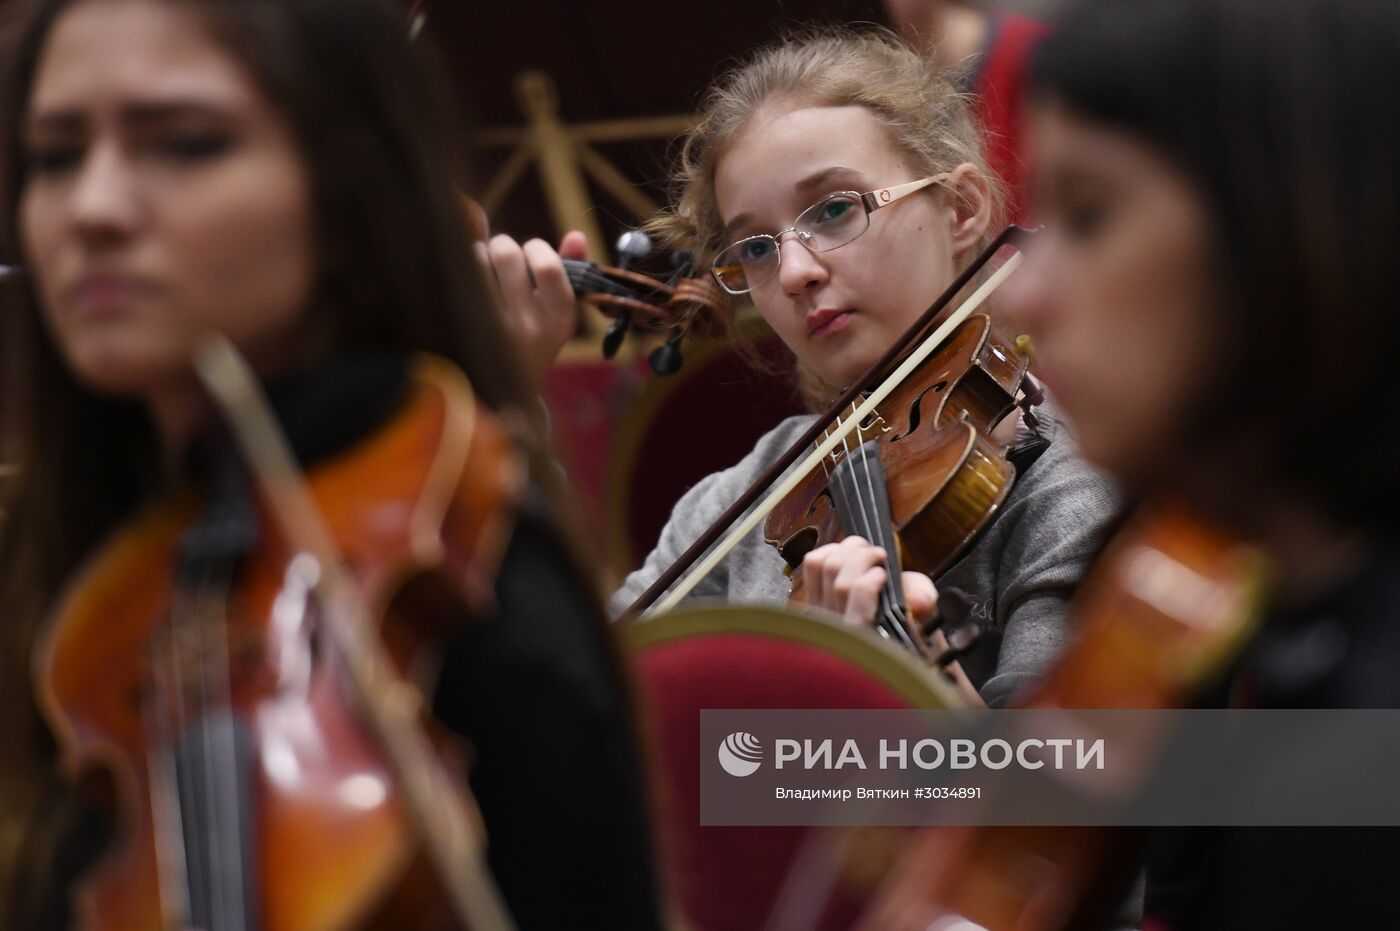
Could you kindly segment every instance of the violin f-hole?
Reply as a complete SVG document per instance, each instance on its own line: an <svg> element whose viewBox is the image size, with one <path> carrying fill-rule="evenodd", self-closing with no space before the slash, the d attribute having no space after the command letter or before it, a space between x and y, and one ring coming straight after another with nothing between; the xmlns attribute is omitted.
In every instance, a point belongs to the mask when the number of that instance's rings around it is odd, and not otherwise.
<svg viewBox="0 0 1400 931"><path fill-rule="evenodd" d="M891 437L889 442L896 442L908 436L918 429L921 422L921 404L924 397L930 392L939 393L946 389L948 382L944 380L940 380L922 392L911 402L907 418L909 426L905 432Z"/></svg>
<svg viewBox="0 0 1400 931"><path fill-rule="evenodd" d="M816 545L819 538L818 530L814 527L806 527L778 545L779 553L787 564L794 570L800 567L805 557Z"/></svg>

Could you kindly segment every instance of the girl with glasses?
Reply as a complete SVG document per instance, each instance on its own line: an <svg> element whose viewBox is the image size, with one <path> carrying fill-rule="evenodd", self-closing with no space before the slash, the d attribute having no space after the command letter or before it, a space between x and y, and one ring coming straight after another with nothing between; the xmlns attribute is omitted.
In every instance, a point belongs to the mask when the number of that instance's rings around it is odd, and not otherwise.
<svg viewBox="0 0 1400 931"><path fill-rule="evenodd" d="M772 45L720 79L704 98L697 127L685 138L677 172L678 199L651 227L669 244L703 257L725 289L749 301L796 358L813 403L825 402L872 366L999 230L999 186L986 170L967 104L931 66L886 33L837 31ZM1077 459L1073 438L1050 406L1035 427L1008 416L1000 439L1040 453L1023 459L1017 483L997 516L963 557L936 581L913 571L902 580L913 613L926 616L935 609L937 587L954 586L969 595L974 617L987 631L962 663L986 701L1000 703L1043 669L1068 636L1065 605L1115 508L1109 482ZM738 465L701 480L678 503L655 548L610 602L614 611L623 611L812 421L797 416L775 426ZM885 575L883 551L856 537L808 553L801 570L809 603L838 613L852 624L871 624ZM694 596L746 602L784 602L790 591L783 558L754 531L694 590ZM499 237L491 246L505 305L517 317L539 308L542 291L507 286L527 279L513 270L530 263L537 281L558 278L552 264Z"/></svg>

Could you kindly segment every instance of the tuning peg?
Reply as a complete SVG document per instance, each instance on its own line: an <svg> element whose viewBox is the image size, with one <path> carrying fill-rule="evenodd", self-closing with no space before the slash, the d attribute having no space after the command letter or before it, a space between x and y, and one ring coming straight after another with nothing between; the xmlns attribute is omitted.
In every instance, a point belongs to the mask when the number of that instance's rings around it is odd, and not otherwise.
<svg viewBox="0 0 1400 931"><path fill-rule="evenodd" d="M649 363L652 371L658 376L669 376L680 370L684 360L679 346L685 334L681 327L675 327L664 344L655 348L649 356Z"/></svg>
<svg viewBox="0 0 1400 931"><path fill-rule="evenodd" d="M621 310L618 314L605 333L602 343L603 356L607 359L613 359L626 337L631 321L631 311Z"/></svg>
<svg viewBox="0 0 1400 931"><path fill-rule="evenodd" d="M1027 374L1023 377L1016 403L1021 409L1025 422L1033 429L1039 427L1039 420L1033 409L1045 402L1045 391L1031 375ZM1020 350L1020 340L1029 340L1029 337L1018 337L1017 345Z"/></svg>
<svg viewBox="0 0 1400 931"><path fill-rule="evenodd" d="M679 279L690 276L694 274L694 255L688 251L681 250L672 253L670 257L670 263L672 270L672 277L669 283L674 286Z"/></svg>
<svg viewBox="0 0 1400 931"><path fill-rule="evenodd" d="M635 263L644 259L651 253L653 246L651 238L639 229L622 232L615 244L615 250L618 255L617 268L625 270ZM605 333L602 344L603 355L607 359L613 359L625 339L631 324L631 311L621 310Z"/></svg>
<svg viewBox="0 0 1400 931"><path fill-rule="evenodd" d="M640 230L633 229L626 231L620 235L615 244L615 250L618 255L617 268L626 269L633 264L646 258L652 252L653 246L652 240L647 234Z"/></svg>

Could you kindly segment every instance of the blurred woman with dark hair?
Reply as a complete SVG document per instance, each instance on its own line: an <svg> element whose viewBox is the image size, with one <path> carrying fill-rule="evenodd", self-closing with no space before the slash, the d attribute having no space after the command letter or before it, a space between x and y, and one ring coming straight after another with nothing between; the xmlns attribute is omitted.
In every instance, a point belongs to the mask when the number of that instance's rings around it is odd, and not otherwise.
<svg viewBox="0 0 1400 931"><path fill-rule="evenodd" d="M1204 705L1299 708L1400 706L1400 495L1400 418L1390 400L1394 348L1400 340L1400 99L1387 90L1400 82L1400 7L1388 0L1143 0L1084 4L1044 42L1032 67L1033 208L1047 228L1015 286L1019 315L1035 339L1043 374L1075 426L1086 457L1112 472L1138 501L1173 494L1211 522L1257 546L1273 564L1274 585L1267 613L1227 673L1198 697ZM1148 924L1152 928L1400 927L1400 901L1386 883L1400 852L1396 830L1218 830L1162 836L1149 871Z"/></svg>
<svg viewBox="0 0 1400 931"><path fill-rule="evenodd" d="M226 335L267 382L294 446L312 472L374 438L406 402L422 353L435 353L466 375L476 396L496 411L526 410L530 404L482 285L454 180L446 109L391 4L376 0L46 0L26 27L14 62L4 118L3 261L26 266L24 278L3 284L4 459L19 469L6 498L0 545L5 705L0 925L10 928L62 927L66 882L99 851L95 826L52 772L53 740L34 708L33 645L66 584L140 513L208 483L199 462L217 419L191 368L194 349L209 332ZM512 513L491 609L455 611L461 623L436 675L437 718L473 744L472 782L483 811L492 865L518 923L526 927L656 927L659 920L628 700L589 577L562 544L545 497L537 489ZM568 792L556 775L567 760ZM593 855L606 835L609 856Z"/></svg>

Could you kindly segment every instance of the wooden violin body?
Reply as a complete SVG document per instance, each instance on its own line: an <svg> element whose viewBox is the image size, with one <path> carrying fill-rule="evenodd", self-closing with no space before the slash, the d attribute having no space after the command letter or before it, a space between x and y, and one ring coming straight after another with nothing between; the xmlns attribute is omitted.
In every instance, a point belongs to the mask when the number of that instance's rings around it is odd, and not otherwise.
<svg viewBox="0 0 1400 931"><path fill-rule="evenodd" d="M318 567L268 531L220 586L208 587L175 578L203 500L192 494L145 513L104 546L64 594L36 657L41 706L60 742L62 766L76 779L110 785L115 836L76 894L79 928L142 931L193 923L190 916L217 916L212 926L269 931L326 931L353 927L456 928L405 809L391 769L318 633L324 609L311 595ZM404 681L401 693L409 702L453 623L488 604L525 475L509 437L474 399L462 375L444 362L416 361L406 402L374 435L314 468L309 487L360 591L382 619L378 634ZM257 496L257 526L276 526Z"/></svg>
<svg viewBox="0 0 1400 931"><path fill-rule="evenodd" d="M860 436L877 440L887 480L891 514L902 543L902 560L906 565L935 576L946 568L993 517L1014 481L1014 469L988 434L1015 406L1028 364L985 315L973 315L960 325L945 345L881 404L877 418L860 429ZM770 513L764 528L765 539L776 547L794 569L810 549L845 538L851 531L842 525L827 487L830 470L845 455L840 448L827 469L814 471Z"/></svg>
<svg viewBox="0 0 1400 931"><path fill-rule="evenodd" d="M1073 605L1078 625L1077 639L1025 703L1024 707L1166 709L1189 704L1190 696L1238 650L1258 614L1268 570L1259 552L1229 533L1202 521L1177 501L1154 501L1139 511L1094 568ZM1096 881L1104 869L1122 866L1110 861L1121 833L1102 827L939 827L916 834L860 928L875 931L920 931L943 921L969 920L990 931L1062 931L1099 925L1119 903L1103 897ZM1134 753L1153 759L1161 735L1143 734Z"/></svg>

